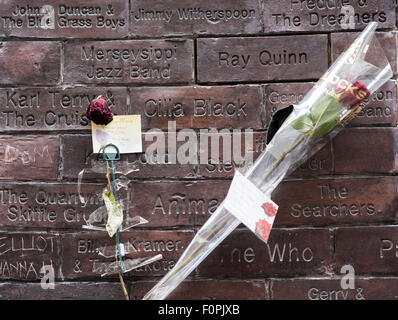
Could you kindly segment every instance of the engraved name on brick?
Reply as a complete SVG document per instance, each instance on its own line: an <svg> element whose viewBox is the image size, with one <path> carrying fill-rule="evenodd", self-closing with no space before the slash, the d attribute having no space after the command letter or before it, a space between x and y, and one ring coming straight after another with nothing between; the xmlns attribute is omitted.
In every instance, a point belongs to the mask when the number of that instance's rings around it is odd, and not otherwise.
<svg viewBox="0 0 398 320"><path fill-rule="evenodd" d="M63 1L49 1L47 4L36 0L31 1L8 1L2 4L0 8L0 33L9 36L50 38L66 37L75 38L106 38L127 37L129 28L128 21L128 2L123 0L115 0L111 1L101 0L94 2L85 0L77 2L69 0Z"/></svg>
<svg viewBox="0 0 398 320"><path fill-rule="evenodd" d="M398 119L397 86L395 80L390 80L375 92L368 98L364 100L366 106L364 110L358 113L356 117L350 124L352 126L367 124L392 124L397 123ZM292 104L297 105L303 99L305 95L312 87L313 83L276 83L274 84L268 84L264 86L265 94L265 105L267 117L266 122L268 126L270 118L273 113Z"/></svg>
<svg viewBox="0 0 398 320"><path fill-rule="evenodd" d="M65 44L65 56L64 79L66 83L143 83L159 84L172 83L190 83L193 79L193 63L192 58L193 44L192 40L184 39L172 39L168 40L136 40L97 42L70 42Z"/></svg>
<svg viewBox="0 0 398 320"><path fill-rule="evenodd" d="M355 30L362 29L369 23L374 21L378 23L378 28L393 28L395 25L395 8L394 1L388 0L371 0L367 1L347 0L316 1L308 0L286 0L278 1L266 0L264 8L264 29L266 33L274 33L284 31L320 31L343 30Z"/></svg>
<svg viewBox="0 0 398 320"><path fill-rule="evenodd" d="M258 33L262 31L261 20L262 9L258 0L231 0L225 3L206 0L199 3L195 1L185 1L181 3L172 0L168 0L160 2L149 0L131 0L131 19L132 33L134 37L149 36L175 36L199 34L247 34Z"/></svg>
<svg viewBox="0 0 398 320"><path fill-rule="evenodd" d="M147 257L153 257L159 254L163 254L163 259L142 267L130 271L125 275L136 276L158 276L166 273L171 270L193 237L193 231L144 231L138 230L133 232L124 232L120 233L120 240L125 246L127 253L124 259L131 259ZM86 278L87 276L100 278L101 274L106 270L110 263L114 263L114 256L106 258L98 254L98 249L107 246L113 247L115 244L114 239L109 238L108 234L104 232L83 232L79 233L64 234L62 237L63 249L63 275L68 279ZM112 276L117 278L117 273Z"/></svg>
<svg viewBox="0 0 398 320"><path fill-rule="evenodd" d="M81 185L81 192L79 195L78 184L40 184L26 183L23 185L5 182L0 184L0 209L3 214L0 216L0 222L3 226L22 227L29 225L29 227L70 228L79 228L86 223L85 221L89 219L89 215L98 208L104 205L101 195L104 185L86 184ZM95 222L101 223L105 226L107 220L103 219Z"/></svg>
<svg viewBox="0 0 398 320"><path fill-rule="evenodd" d="M198 38L197 43L198 58L197 63L197 74L198 82L203 83L226 82L261 81L282 80L307 79L319 78L328 67L327 40L326 35L300 35L296 36L261 37L245 38Z"/></svg>
<svg viewBox="0 0 398 320"><path fill-rule="evenodd" d="M231 133L227 131L223 134L221 129L219 133L215 134L205 133L200 134L199 155L201 163L198 166L197 171L200 176L210 178L233 177L236 169L245 170L249 168L257 158L266 148L266 132L252 132L243 131L235 133ZM216 154L217 148L218 144L218 155ZM207 149L205 142L207 140Z"/></svg>
<svg viewBox="0 0 398 320"><path fill-rule="evenodd" d="M397 226L366 226L362 227L351 227L337 228L335 236L335 245L336 267L339 268L346 264L350 264L354 266L356 274L373 274L377 275L388 274L396 274L398 263L398 249Z"/></svg>
<svg viewBox="0 0 398 320"><path fill-rule="evenodd" d="M230 181L213 181L209 182L199 181L191 182L146 182L142 183L136 182L131 187L131 198L134 200L130 207L130 216L141 215L150 222L145 226L159 226L198 225L203 224L207 219L217 208L224 199L229 189Z"/></svg>
<svg viewBox="0 0 398 320"><path fill-rule="evenodd" d="M263 243L249 230L236 230L223 241L206 259L198 268L198 273L201 277L214 276L243 277L247 274L261 276L259 275L319 274L323 273L322 265L326 265L330 263L329 242L329 231L325 229L273 229L270 236L268 245Z"/></svg>
<svg viewBox="0 0 398 320"><path fill-rule="evenodd" d="M331 179L323 179L295 181L286 181L279 185L272 195L274 201L279 204L279 210L276 225L330 225L338 223L381 222L389 222L394 221L396 209L394 203L396 184L396 179L391 177L385 177L383 178Z"/></svg>
<svg viewBox="0 0 398 320"><path fill-rule="evenodd" d="M167 129L168 121L176 121L176 125L177 129L190 128L248 128L259 129L263 128L261 120L264 115L261 92L261 86L248 86L202 87L198 86L192 87L132 88L130 98L132 109L132 113L142 115L142 128L156 128Z"/></svg>
<svg viewBox="0 0 398 320"><path fill-rule="evenodd" d="M339 276L335 279L283 279L273 280L271 285L272 289L272 299L277 300L338 300L395 300L397 293L397 285L398 279L395 277L363 277L355 276L355 288L342 289Z"/></svg>
<svg viewBox="0 0 398 320"><path fill-rule="evenodd" d="M69 89L55 88L5 88L0 90L0 125L4 131L19 131L39 129L44 130L58 130L83 129L90 130L90 122L86 116L87 107L94 98L101 94L108 100L110 107L115 114L121 115L127 113L126 98L126 89L120 88L73 88Z"/></svg>
<svg viewBox="0 0 398 320"><path fill-rule="evenodd" d="M151 144L155 143L156 137L152 139L148 138L149 133L143 133L142 140L143 152L135 154L121 155L121 159L114 163L117 175L122 174L131 179L136 178L168 178L172 177L185 178L193 178L197 177L196 165L192 164L174 164L159 162L165 160L161 157L157 158L155 154L152 159L148 159L145 153L147 149ZM98 154L92 154L92 139L91 135L63 135L62 140L63 177L68 179L77 180L79 174L84 168L83 177L83 181L88 181L91 179L102 179L106 173L106 165L102 158L98 158ZM168 147L166 134L165 139L166 161ZM186 142L177 142L177 147ZM79 148L75 147L79 144Z"/></svg>

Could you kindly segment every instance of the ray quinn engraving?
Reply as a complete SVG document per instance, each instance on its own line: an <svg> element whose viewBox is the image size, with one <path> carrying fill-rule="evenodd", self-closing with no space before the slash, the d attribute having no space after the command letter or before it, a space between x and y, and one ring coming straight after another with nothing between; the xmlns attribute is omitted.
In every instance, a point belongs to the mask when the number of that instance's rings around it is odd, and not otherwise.
<svg viewBox="0 0 398 320"><path fill-rule="evenodd" d="M272 52L268 50L262 50L258 55L258 61L260 65L267 66L289 65L304 64L308 64L308 54L305 52L288 52L286 49L281 52ZM220 66L235 67L239 67L245 69L251 61L252 57L250 54L245 55L243 54L232 54L226 51L222 51L218 53L218 63Z"/></svg>

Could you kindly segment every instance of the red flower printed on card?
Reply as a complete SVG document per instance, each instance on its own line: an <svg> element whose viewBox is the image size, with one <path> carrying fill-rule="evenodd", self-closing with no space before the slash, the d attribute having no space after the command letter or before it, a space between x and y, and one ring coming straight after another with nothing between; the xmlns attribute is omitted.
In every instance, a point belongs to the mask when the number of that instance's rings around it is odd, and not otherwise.
<svg viewBox="0 0 398 320"><path fill-rule="evenodd" d="M266 202L264 203L263 203L261 207L263 208L266 214L270 217L274 217L277 213L278 210L272 203Z"/></svg>
<svg viewBox="0 0 398 320"><path fill-rule="evenodd" d="M267 242L271 231L271 226L265 219L261 219L256 222L256 226L255 233L265 242Z"/></svg>

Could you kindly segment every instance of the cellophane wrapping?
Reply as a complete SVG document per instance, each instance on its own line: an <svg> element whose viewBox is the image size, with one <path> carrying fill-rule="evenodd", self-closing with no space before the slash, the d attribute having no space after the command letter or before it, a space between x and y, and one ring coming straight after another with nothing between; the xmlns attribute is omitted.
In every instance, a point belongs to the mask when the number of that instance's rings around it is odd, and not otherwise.
<svg viewBox="0 0 398 320"><path fill-rule="evenodd" d="M376 23L371 23L357 38L346 51L342 53L329 69L307 94L299 104L294 106L293 111L284 122L265 149L253 165L242 173L266 195L271 198L271 194L286 175L288 175L330 141L364 106L370 94L374 92L392 77L393 73L384 53L375 36ZM167 273L145 296L144 300L160 300L164 299L208 256L241 222L224 207L223 202L197 233L172 270Z"/></svg>

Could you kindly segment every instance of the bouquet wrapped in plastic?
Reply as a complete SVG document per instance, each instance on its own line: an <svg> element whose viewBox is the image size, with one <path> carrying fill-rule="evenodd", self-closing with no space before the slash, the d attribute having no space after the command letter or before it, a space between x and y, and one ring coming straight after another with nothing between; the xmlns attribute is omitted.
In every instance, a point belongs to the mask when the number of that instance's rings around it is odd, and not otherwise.
<svg viewBox="0 0 398 320"><path fill-rule="evenodd" d="M250 168L241 175L266 197L271 198L271 194L285 176L289 174L326 144L330 137L334 137L355 115L363 109L366 98L385 83L393 74L385 55L375 36L376 24L371 22L346 51L342 53L329 69L306 95L300 104L291 107L292 111L275 134L265 150ZM228 203L229 192L225 200L211 216L198 232L173 269L160 280L145 296L143 300L154 299L165 299L241 222L248 223L237 218L231 211ZM271 230L273 219L276 211L269 213L268 209L264 208L268 216L267 220L262 218L262 224L257 224L255 232L258 237L266 242ZM254 224L257 218L250 212L245 212L245 216L252 219ZM242 189L242 194L248 191ZM274 209L271 203L269 208Z"/></svg>

